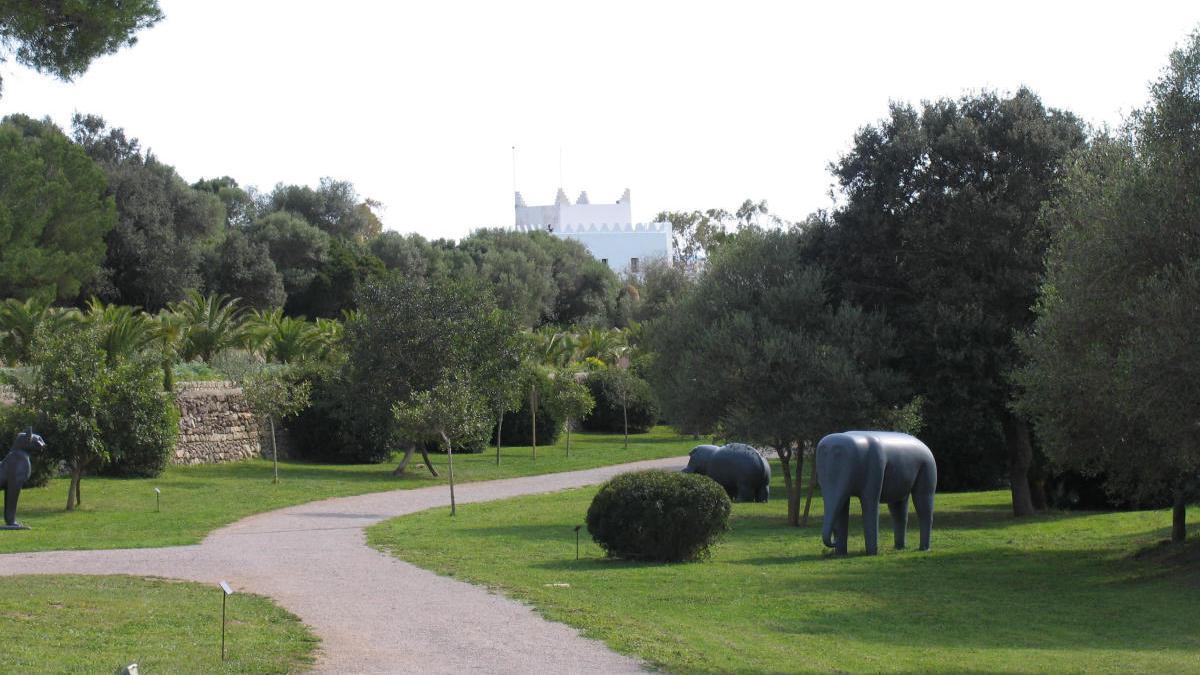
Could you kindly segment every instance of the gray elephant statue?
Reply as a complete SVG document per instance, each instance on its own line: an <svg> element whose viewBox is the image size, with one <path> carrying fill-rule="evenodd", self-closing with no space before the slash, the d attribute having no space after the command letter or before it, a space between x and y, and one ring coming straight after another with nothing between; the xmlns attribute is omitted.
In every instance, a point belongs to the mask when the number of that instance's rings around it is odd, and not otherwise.
<svg viewBox="0 0 1200 675"><path fill-rule="evenodd" d="M911 496L920 524L920 549L929 551L937 476L936 464L932 452L924 443L909 434L877 431L851 431L825 436L816 448L816 468L824 501L823 544L839 554L846 555L850 497L858 497L863 515L867 555L877 554L880 503L886 503L893 519L896 550L905 548L909 501Z"/></svg>
<svg viewBox="0 0 1200 675"><path fill-rule="evenodd" d="M1 529L29 529L16 521L16 509L21 490L31 476L32 468L29 450L40 451L46 446L42 437L34 433L31 427L18 434L10 451L0 463L0 487L5 490L4 513L5 524Z"/></svg>
<svg viewBox="0 0 1200 675"><path fill-rule="evenodd" d="M689 462L683 472L703 475L712 479L724 488L731 499L743 502L767 502L769 498L769 488L771 477L771 469L769 463L752 447L738 442L719 447L712 445L701 445L694 448L689 454Z"/></svg>

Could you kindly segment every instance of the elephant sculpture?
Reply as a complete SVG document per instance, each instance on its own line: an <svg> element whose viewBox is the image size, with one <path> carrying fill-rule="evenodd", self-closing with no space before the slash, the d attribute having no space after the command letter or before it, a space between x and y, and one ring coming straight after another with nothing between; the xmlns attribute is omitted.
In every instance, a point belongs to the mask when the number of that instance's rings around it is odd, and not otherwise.
<svg viewBox="0 0 1200 675"><path fill-rule="evenodd" d="M912 499L920 523L920 549L929 551L937 476L936 464L932 452L924 443L909 434L875 431L851 431L825 436L816 448L816 468L824 501L823 544L839 554L846 555L850 497L858 497L862 509L867 555L877 554L880 503L886 503L892 515L896 550L905 548L909 500Z"/></svg>
<svg viewBox="0 0 1200 675"><path fill-rule="evenodd" d="M10 451L0 463L0 487L5 490L4 513L5 524L1 529L29 529L16 521L16 510L21 489L32 474L32 467L29 450L41 450L46 446L42 437L34 433L32 427L18 434Z"/></svg>
<svg viewBox="0 0 1200 675"><path fill-rule="evenodd" d="M769 463L752 447L738 442L719 447L712 445L699 445L689 453L689 464L682 472L699 474L709 477L723 487L732 500L746 502L767 502L769 498L769 490L771 471Z"/></svg>

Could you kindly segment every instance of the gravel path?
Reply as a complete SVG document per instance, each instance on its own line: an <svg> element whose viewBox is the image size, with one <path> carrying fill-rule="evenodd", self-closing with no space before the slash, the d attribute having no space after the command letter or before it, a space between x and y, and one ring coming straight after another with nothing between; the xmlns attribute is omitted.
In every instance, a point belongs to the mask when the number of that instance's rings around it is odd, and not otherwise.
<svg viewBox="0 0 1200 675"><path fill-rule="evenodd" d="M472 671L495 673L642 672L640 662L613 652L600 642L584 638L573 628L543 619L530 608L464 582L442 577L367 547L364 528L390 518L450 504L445 485L324 500L252 516L211 533L200 545L164 548L0 554L0 575L35 574L121 574L159 576L214 584L226 579L234 589L269 596L310 625L322 640L315 671L335 673L458 673ZM647 461L573 472L456 485L459 505L596 484L622 472L642 468L678 469L687 463L687 457Z"/></svg>

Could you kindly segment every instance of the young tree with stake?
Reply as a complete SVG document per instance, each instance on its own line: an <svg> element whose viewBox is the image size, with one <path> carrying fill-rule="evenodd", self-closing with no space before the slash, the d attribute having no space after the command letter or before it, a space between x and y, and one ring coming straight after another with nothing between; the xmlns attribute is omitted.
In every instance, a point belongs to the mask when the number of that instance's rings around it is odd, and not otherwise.
<svg viewBox="0 0 1200 675"><path fill-rule="evenodd" d="M442 444L447 454L452 517L456 512L453 446L477 440L486 433L490 425L490 413L486 398L470 383L463 364L451 364L441 378L431 389L415 393L408 401L393 404L393 412L400 432L407 437L421 443L432 440Z"/></svg>

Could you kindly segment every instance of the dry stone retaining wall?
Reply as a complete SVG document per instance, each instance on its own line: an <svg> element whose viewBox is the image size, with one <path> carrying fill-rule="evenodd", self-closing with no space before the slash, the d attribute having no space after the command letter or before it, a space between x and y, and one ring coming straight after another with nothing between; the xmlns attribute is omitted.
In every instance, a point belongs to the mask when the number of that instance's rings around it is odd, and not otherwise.
<svg viewBox="0 0 1200 675"><path fill-rule="evenodd" d="M235 461L262 456L263 425L250 410L240 388L228 382L189 382L178 385L176 398L180 411L179 435L173 460L177 464L197 464Z"/></svg>

